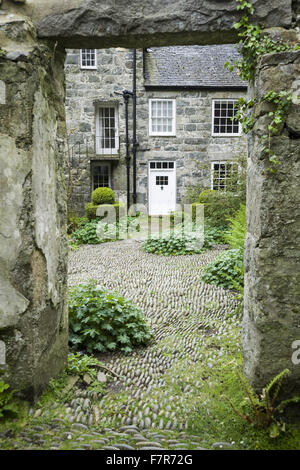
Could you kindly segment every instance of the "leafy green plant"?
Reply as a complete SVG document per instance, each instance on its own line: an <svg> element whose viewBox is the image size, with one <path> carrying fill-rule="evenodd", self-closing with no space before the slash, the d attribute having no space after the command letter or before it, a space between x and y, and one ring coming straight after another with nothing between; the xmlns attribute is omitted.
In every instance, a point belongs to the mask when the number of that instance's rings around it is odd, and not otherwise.
<svg viewBox="0 0 300 470"><path fill-rule="evenodd" d="M87 223L89 222L88 218L84 217L80 217L73 215L68 214L67 219L67 233L70 234L76 230L80 229L81 228Z"/></svg>
<svg viewBox="0 0 300 470"><path fill-rule="evenodd" d="M263 34L261 27L250 22L249 18L254 12L254 7L252 3L244 0L237 0L238 5L237 10L245 11L245 13L238 22L232 26L238 31L239 42L238 44L241 57L231 64L227 61L224 66L227 67L232 71L237 68L242 79L252 82L254 79L256 67L261 56L268 53L285 51L294 49L289 44L282 41L275 41L266 34Z"/></svg>
<svg viewBox="0 0 300 470"><path fill-rule="evenodd" d="M70 289L69 296L69 340L72 346L83 348L89 353L96 351L100 352L113 351L119 349L125 353L130 353L134 346L145 345L150 341L153 335L146 322L140 309L130 301L116 293L107 291L97 286L97 281L92 280L88 283L79 285Z"/></svg>
<svg viewBox="0 0 300 470"><path fill-rule="evenodd" d="M115 222L110 223L105 220L93 219L90 222L86 223L80 228L72 233L72 243L74 247L83 244L98 244L110 241L121 239L126 235L131 224L135 217L122 217ZM138 224L134 229L138 232L141 230Z"/></svg>
<svg viewBox="0 0 300 470"><path fill-rule="evenodd" d="M101 220L108 213L110 216L110 212L107 212L112 208L114 208L114 216L116 221L118 221L120 212L120 209L125 208L125 206L122 202L118 201L112 204L94 204L93 202L86 204L86 207L85 207L87 218L90 220L98 218L98 220ZM107 209L103 216L99 217L98 215L97 217L97 210L101 205L102 209Z"/></svg>
<svg viewBox="0 0 300 470"><path fill-rule="evenodd" d="M247 403L251 405L251 414L247 413L245 414L237 409L230 398L224 394L224 396L230 404L235 413L242 419L258 428L268 429L270 437L274 438L278 436L281 431L285 431L286 429L285 423L279 422L278 417L279 413L282 413L287 404L300 402L300 397L296 396L278 403L278 398L284 377L291 373L289 370L285 369L273 378L267 386L262 390L261 394L256 394L243 374L238 369L237 372L238 378L246 396L245 398Z"/></svg>
<svg viewBox="0 0 300 470"><path fill-rule="evenodd" d="M236 212L235 217L229 218L230 226L228 231L224 234L224 238L227 243L234 249L239 249L244 250L244 247L247 229L246 226L246 205L241 204L240 209Z"/></svg>
<svg viewBox="0 0 300 470"><path fill-rule="evenodd" d="M202 186L204 185L196 184L187 184L184 198L186 203L189 204L191 204L199 202L199 195L205 188Z"/></svg>
<svg viewBox="0 0 300 470"><path fill-rule="evenodd" d="M224 243L224 238L223 238L225 227L212 227L208 225L205 225L204 230L204 240L202 239L202 235L195 230L195 224L183 223L178 225L170 232L162 233L158 235L154 235L150 237L142 244L143 250L149 253L154 253L160 255L185 255L201 253L207 249L211 249L215 245Z"/></svg>
<svg viewBox="0 0 300 470"><path fill-rule="evenodd" d="M231 249L223 252L204 268L202 276L202 281L211 284L230 289L238 289L243 288L244 282L243 252L241 249Z"/></svg>
<svg viewBox="0 0 300 470"><path fill-rule="evenodd" d="M230 191L206 190L199 195L199 202L204 204L204 212L205 220L210 226L217 227L223 227L228 225L228 218L233 216L239 207L240 203L245 203L245 194L241 195Z"/></svg>
<svg viewBox="0 0 300 470"><path fill-rule="evenodd" d="M241 57L232 63L227 62L223 65L231 71L236 68L241 78L250 82L254 82L255 73L258 62L262 55L272 53L299 49L299 45L292 46L288 43L281 41L276 41L267 34L262 32L261 26L252 24L248 18L254 13L254 8L252 4L245 0L237 0L238 4L237 9L246 11L238 23L234 23L234 27L238 32L239 42L238 46ZM289 109L292 103L293 93L283 90L277 92L272 89L259 100L240 98L238 101L237 110L234 118L238 120L242 125L243 130L246 134L252 129L255 123L255 117L249 112L256 104L264 102L269 103L272 107L268 114L270 121L268 125L268 133L262 136L262 142L264 145L264 153L266 154L271 165L267 170L273 173L277 172L278 159L271 147L271 137L278 133L282 129Z"/></svg>
<svg viewBox="0 0 300 470"><path fill-rule="evenodd" d="M72 242L78 245L83 244L99 244L104 242L100 239L97 234L97 225L98 221L96 219L85 224L80 228L72 233Z"/></svg>
<svg viewBox="0 0 300 470"><path fill-rule="evenodd" d="M93 191L91 199L92 199L92 203L95 205L108 204L114 204L115 200L115 195L113 190L107 187L99 187Z"/></svg>
<svg viewBox="0 0 300 470"><path fill-rule="evenodd" d="M17 404L13 402L13 396L15 392L14 390L9 391L10 386L3 381L0 381L0 420L4 419L8 417L16 417L18 414L18 408Z"/></svg>
<svg viewBox="0 0 300 470"><path fill-rule="evenodd" d="M185 234L173 232L174 233L168 234L155 235L145 241L142 246L144 250L149 253L153 253L161 255L184 255L203 252L203 248L199 246L199 239L197 235Z"/></svg>
<svg viewBox="0 0 300 470"><path fill-rule="evenodd" d="M204 247L207 248L212 248L213 245L224 244L225 242L224 236L227 229L227 227L226 226L222 226L214 227L206 224L204 230L204 234L205 238Z"/></svg>
<svg viewBox="0 0 300 470"><path fill-rule="evenodd" d="M70 353L68 356L68 363L66 371L69 374L81 375L85 373L91 373L91 369L97 366L102 366L102 363L97 359L95 357L78 352L74 353Z"/></svg>

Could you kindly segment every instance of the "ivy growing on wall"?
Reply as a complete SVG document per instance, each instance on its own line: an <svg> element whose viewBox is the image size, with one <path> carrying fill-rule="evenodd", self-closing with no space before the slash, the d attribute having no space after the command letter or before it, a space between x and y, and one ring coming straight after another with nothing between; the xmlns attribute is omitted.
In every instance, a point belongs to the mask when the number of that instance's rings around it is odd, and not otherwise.
<svg viewBox="0 0 300 470"><path fill-rule="evenodd" d="M226 62L224 66L231 71L237 69L240 77L250 83L254 82L256 68L261 57L265 54L299 49L298 45L291 47L291 45L281 40L277 41L264 34L260 26L251 23L249 18L254 12L254 8L252 4L246 0L237 0L238 4L237 9L245 12L242 18L232 26L238 31L239 42L238 44L241 57L232 63ZM255 123L253 115L251 115L251 109L260 102L270 103L273 109L268 114L270 121L267 128L268 132L262 136L263 151L268 157L270 164L269 171L274 173L277 171L276 167L279 163L274 152L271 147L271 137L275 135L282 128L291 105L293 96L292 93L284 90L278 92L271 90L263 96L260 100L240 98L237 105L237 111L235 117L241 124L244 133L248 133L253 127Z"/></svg>

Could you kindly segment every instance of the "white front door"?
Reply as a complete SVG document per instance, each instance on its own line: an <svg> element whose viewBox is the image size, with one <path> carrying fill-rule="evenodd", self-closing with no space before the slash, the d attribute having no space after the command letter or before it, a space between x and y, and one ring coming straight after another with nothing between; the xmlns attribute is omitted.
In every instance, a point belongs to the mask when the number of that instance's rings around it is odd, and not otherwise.
<svg viewBox="0 0 300 470"><path fill-rule="evenodd" d="M149 162L149 215L166 215L175 210L176 206L176 177L175 162L156 161L156 162Z"/></svg>

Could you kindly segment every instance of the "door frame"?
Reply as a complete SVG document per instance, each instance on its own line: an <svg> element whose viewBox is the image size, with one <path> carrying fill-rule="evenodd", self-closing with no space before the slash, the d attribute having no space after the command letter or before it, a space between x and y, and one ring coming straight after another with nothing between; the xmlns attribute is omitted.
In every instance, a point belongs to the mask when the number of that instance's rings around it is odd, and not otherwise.
<svg viewBox="0 0 300 470"><path fill-rule="evenodd" d="M150 215L150 205L151 199L150 194L151 190L150 179L150 173L153 172L165 171L171 173L169 174L174 174L174 210L176 209L177 195L177 182L176 161L172 160L164 160L154 159L148 161L148 215ZM159 168L151 169L149 164L154 162L158 162L161 163L170 162L174 164L174 168Z"/></svg>

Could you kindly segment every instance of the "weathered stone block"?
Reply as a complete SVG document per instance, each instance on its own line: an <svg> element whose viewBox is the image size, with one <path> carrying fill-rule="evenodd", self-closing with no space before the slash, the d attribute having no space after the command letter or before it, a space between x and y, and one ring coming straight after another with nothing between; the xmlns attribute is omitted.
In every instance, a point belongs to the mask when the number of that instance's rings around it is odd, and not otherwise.
<svg viewBox="0 0 300 470"><path fill-rule="evenodd" d="M283 391L285 395L298 392L300 385L300 367L292 362L292 343L299 338L300 290L300 150L297 138L299 127L299 105L295 104L291 107L287 121L287 128L282 127L279 134L271 138L271 146L279 161L276 173L271 173L269 169L271 165L264 152L260 136L265 133L269 122L267 115L269 108L259 107L258 118L251 140L251 158L248 171L248 197L247 208L248 230L246 245L245 268L245 312L243 322L243 341L244 371L250 382L257 390L261 390L274 376L286 368L292 371L285 384ZM261 67L258 71L255 86L255 94L260 97L269 90L292 90L299 77L297 61L300 52L288 52L266 56L261 63Z"/></svg>
<svg viewBox="0 0 300 470"><path fill-rule="evenodd" d="M26 62L23 61L23 54L0 58L0 81L5 84L5 102L0 104L0 138L1 146L0 169L1 178L0 193L0 339L5 342L7 367L4 378L26 398L35 400L47 385L50 378L58 374L66 364L68 331L66 304L66 269L67 249L65 231L65 216L66 206L63 177L64 159L58 149L58 141L64 137L64 93L63 82L64 54L56 49L56 62L48 61L54 49L34 46L32 36L29 42L21 42L26 52ZM23 22L25 33L21 35L22 23L18 23L18 38L24 38L28 32L27 24ZM7 26L8 36L12 37L12 29Z"/></svg>

